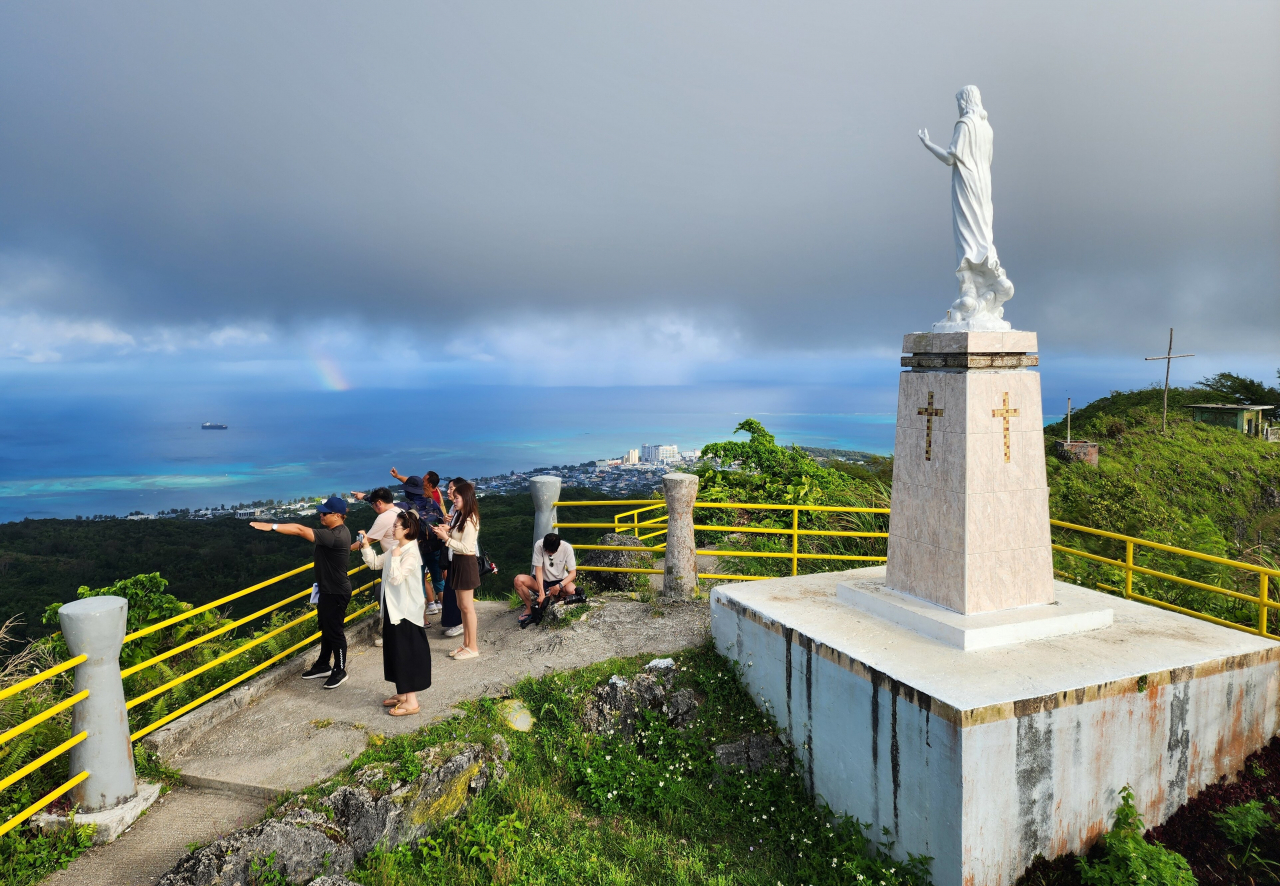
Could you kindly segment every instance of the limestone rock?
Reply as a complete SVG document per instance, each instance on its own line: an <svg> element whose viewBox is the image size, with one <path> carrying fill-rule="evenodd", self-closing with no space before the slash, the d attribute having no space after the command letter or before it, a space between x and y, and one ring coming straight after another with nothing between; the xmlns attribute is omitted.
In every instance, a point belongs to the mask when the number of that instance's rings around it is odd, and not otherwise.
<svg viewBox="0 0 1280 886"><path fill-rule="evenodd" d="M766 767L784 769L789 767L790 759L786 748L774 737L755 734L749 734L736 742L714 746L714 753L718 764L723 768L744 769L750 772L757 772Z"/></svg>
<svg viewBox="0 0 1280 886"><path fill-rule="evenodd" d="M361 885L341 876L325 876L312 881L311 886L359 886Z"/></svg>
<svg viewBox="0 0 1280 886"><path fill-rule="evenodd" d="M506 777L502 762L511 755L505 740L497 742L496 757L479 744L454 744L426 749L417 755L422 767L419 776L406 783L395 763L373 763L356 772L352 784L339 787L318 802L332 813L332 818L295 800L280 810L279 817L235 833L187 856L160 880L160 886L249 886L255 862L261 879L265 865L295 885L313 882L337 886L349 882L340 878L377 845L389 848L421 839L464 810L489 785Z"/></svg>
<svg viewBox="0 0 1280 886"><path fill-rule="evenodd" d="M697 697L691 690L670 691L674 681L674 667L662 676L645 672L629 680L615 674L606 684L595 688L586 704L582 720L583 731L599 734L619 734L629 739L633 737L642 711L662 711L669 723L679 728L687 726L696 716L699 704Z"/></svg>
<svg viewBox="0 0 1280 886"><path fill-rule="evenodd" d="M290 884L306 884L322 874L343 874L353 869L356 859L352 848L329 834L312 826L269 820L249 829L232 834L188 856L160 880L159 886L249 886L251 874L260 879L268 871L277 872Z"/></svg>
<svg viewBox="0 0 1280 886"><path fill-rule="evenodd" d="M699 703L693 691L686 688L671 694L665 707L668 722L677 728L682 729L692 723L697 714Z"/></svg>
<svg viewBox="0 0 1280 886"><path fill-rule="evenodd" d="M515 699L509 699L502 702L499 706L499 712L508 727L521 732L528 732L533 728L534 719L531 712L523 702Z"/></svg>
<svg viewBox="0 0 1280 886"><path fill-rule="evenodd" d="M625 551L607 551L592 550L583 553L581 565L616 568L655 568L652 555L643 552ZM638 573L589 572L590 584L602 591L635 592L649 589L649 575ZM607 533L599 539L598 545L630 547L653 545L651 541L641 541L634 535L626 535L615 533Z"/></svg>

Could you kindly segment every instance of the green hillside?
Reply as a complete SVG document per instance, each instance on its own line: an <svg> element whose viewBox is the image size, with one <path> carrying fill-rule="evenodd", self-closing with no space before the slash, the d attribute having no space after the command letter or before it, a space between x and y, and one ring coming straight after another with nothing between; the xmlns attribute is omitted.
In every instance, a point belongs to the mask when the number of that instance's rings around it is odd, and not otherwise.
<svg viewBox="0 0 1280 886"><path fill-rule="evenodd" d="M1169 432L1161 434L1161 389L1155 388L1129 392L1116 392L1077 411L1072 417L1072 438L1099 443L1099 467L1064 462L1055 457L1054 441L1066 438L1065 421L1045 427L1052 515L1058 519L1173 544L1237 557L1253 554L1273 555L1280 530L1280 447L1229 429L1193 422L1186 404L1226 399L1200 389L1170 389Z"/></svg>

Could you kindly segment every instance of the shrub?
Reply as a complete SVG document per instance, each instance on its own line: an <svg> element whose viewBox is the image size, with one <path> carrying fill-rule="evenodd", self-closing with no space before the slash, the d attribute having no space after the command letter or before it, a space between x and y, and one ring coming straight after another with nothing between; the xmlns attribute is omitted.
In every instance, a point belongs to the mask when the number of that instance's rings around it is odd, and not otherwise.
<svg viewBox="0 0 1280 886"><path fill-rule="evenodd" d="M1135 795L1127 784L1121 791L1121 804L1117 809L1113 829L1101 838L1096 860L1078 859L1080 878L1086 886L1196 886L1196 881L1185 858L1157 843L1148 843L1143 837L1144 823L1133 802Z"/></svg>

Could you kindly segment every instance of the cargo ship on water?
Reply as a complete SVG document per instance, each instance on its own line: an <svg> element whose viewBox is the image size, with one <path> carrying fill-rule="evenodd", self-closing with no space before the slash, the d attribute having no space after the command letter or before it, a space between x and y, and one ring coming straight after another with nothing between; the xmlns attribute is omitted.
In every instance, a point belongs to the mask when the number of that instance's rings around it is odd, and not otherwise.
<svg viewBox="0 0 1280 886"><path fill-rule="evenodd" d="M227 425L219 423L209 422L205 422L200 426L204 430L227 430Z"/></svg>

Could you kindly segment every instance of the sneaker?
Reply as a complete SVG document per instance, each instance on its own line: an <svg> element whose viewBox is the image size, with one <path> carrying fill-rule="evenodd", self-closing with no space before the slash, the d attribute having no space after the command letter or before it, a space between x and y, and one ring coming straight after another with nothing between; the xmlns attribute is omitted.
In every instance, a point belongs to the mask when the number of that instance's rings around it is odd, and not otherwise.
<svg viewBox="0 0 1280 886"><path fill-rule="evenodd" d="M323 685L323 689L333 689L338 687L348 679L347 673L342 670L333 670Z"/></svg>
<svg viewBox="0 0 1280 886"><path fill-rule="evenodd" d="M313 679L329 677L332 672L331 667L327 664L322 664L318 661L307 670L302 673L302 679Z"/></svg>
<svg viewBox="0 0 1280 886"><path fill-rule="evenodd" d="M431 615L440 614L442 611L442 607L440 603L429 603L426 608L426 614Z"/></svg>
<svg viewBox="0 0 1280 886"><path fill-rule="evenodd" d="M456 626L445 629L444 636L449 637L455 637L463 634L464 628L461 624Z"/></svg>
<svg viewBox="0 0 1280 886"><path fill-rule="evenodd" d="M373 645L375 647L382 647L384 642L382 636L377 636L374 638Z"/></svg>

